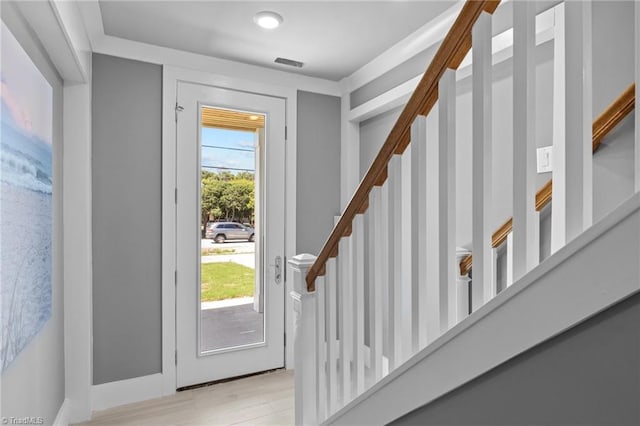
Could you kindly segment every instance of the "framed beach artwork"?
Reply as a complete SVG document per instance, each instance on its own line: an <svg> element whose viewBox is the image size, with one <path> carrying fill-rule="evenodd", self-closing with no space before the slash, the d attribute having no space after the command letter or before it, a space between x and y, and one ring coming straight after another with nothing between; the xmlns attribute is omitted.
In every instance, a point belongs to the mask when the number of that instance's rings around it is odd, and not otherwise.
<svg viewBox="0 0 640 426"><path fill-rule="evenodd" d="M6 371L45 326L52 313L52 204L53 187L52 156L53 95L52 88L3 22L1 32L1 60L0 65L1 83L0 187L0 294L1 332L0 365L2 372Z"/></svg>

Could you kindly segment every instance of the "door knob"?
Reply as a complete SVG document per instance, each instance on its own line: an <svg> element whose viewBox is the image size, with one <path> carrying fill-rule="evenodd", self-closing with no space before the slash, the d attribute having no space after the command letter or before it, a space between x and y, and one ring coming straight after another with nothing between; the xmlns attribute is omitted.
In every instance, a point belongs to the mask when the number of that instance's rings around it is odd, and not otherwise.
<svg viewBox="0 0 640 426"><path fill-rule="evenodd" d="M275 280L276 284L281 284L282 280L282 260L281 256L276 256L275 259L275 266L274 264L275 270Z"/></svg>

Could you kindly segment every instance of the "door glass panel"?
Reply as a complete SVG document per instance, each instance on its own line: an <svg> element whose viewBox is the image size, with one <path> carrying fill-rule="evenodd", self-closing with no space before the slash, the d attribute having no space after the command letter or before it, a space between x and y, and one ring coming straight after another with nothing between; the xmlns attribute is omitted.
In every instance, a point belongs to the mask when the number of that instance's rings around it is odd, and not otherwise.
<svg viewBox="0 0 640 426"><path fill-rule="evenodd" d="M218 351L264 344L265 326L261 268L260 195L261 145L263 141L265 116L261 114L234 111L210 107L201 107L200 145L200 247L199 354L204 355Z"/></svg>

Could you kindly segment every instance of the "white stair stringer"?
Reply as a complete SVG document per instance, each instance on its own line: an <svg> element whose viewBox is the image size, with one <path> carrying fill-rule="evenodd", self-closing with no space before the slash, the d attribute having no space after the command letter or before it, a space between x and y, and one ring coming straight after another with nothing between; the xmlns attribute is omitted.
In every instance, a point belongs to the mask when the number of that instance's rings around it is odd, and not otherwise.
<svg viewBox="0 0 640 426"><path fill-rule="evenodd" d="M342 424L355 425L386 424L438 398L535 346L571 328L602 311L640 291L640 193L636 193L610 214L594 225L461 322L448 331L326 420L325 424Z"/></svg>

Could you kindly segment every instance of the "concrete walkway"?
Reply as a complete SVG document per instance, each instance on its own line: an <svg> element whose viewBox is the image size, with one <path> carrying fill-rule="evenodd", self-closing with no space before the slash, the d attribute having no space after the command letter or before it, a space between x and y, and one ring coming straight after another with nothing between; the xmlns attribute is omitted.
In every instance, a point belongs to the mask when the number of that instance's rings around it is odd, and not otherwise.
<svg viewBox="0 0 640 426"><path fill-rule="evenodd" d="M252 301L248 303L232 306L215 308L201 311L201 350L208 351L263 342L264 340L264 314L254 311Z"/></svg>
<svg viewBox="0 0 640 426"><path fill-rule="evenodd" d="M251 296L201 303L201 349L207 351L262 342L264 338L264 315L254 311L253 306L254 298ZM215 244L210 240L202 240L202 248L234 249L236 253L202 256L201 263L215 263L232 262L255 269L255 243L233 243Z"/></svg>
<svg viewBox="0 0 640 426"><path fill-rule="evenodd" d="M242 297L238 298L228 299L217 301L201 302L201 308L202 310L222 308L237 306L247 304L253 304L254 300L253 296L248 297Z"/></svg>

